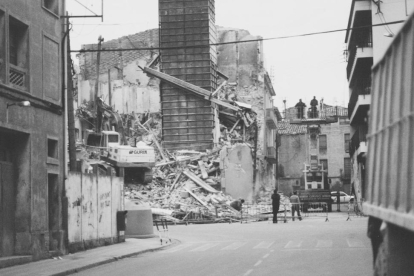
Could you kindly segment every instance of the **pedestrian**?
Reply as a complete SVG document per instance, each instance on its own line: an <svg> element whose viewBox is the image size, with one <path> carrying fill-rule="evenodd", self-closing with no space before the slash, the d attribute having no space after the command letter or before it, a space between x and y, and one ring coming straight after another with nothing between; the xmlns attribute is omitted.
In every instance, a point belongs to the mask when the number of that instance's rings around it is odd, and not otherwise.
<svg viewBox="0 0 414 276"><path fill-rule="evenodd" d="M341 203L340 198L340 193L338 190L336 195L337 203L337 212L340 212L340 201Z"/></svg>
<svg viewBox="0 0 414 276"><path fill-rule="evenodd" d="M273 216L273 223L277 223L277 215L279 210L280 200L280 196L277 191L277 189L275 189L273 194L271 198L272 198L272 202Z"/></svg>
<svg viewBox="0 0 414 276"><path fill-rule="evenodd" d="M237 200L235 200L232 202L230 204L231 207L238 211L241 211L242 209L242 204L245 202L244 199L240 198Z"/></svg>
<svg viewBox="0 0 414 276"><path fill-rule="evenodd" d="M297 191L294 191L292 196L290 197L290 201L292 205L292 221L294 221L295 220L294 215L295 215L295 211L297 212L300 222L302 219L300 212L300 200L298 196L297 195Z"/></svg>

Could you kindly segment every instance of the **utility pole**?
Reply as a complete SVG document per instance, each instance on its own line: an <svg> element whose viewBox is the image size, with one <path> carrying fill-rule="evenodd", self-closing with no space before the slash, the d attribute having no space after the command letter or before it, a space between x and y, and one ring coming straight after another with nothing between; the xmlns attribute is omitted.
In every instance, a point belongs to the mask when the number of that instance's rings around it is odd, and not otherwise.
<svg viewBox="0 0 414 276"><path fill-rule="evenodd" d="M69 155L69 167L70 171L76 171L77 166L76 163L76 146L75 127L73 99L73 89L72 66L72 61L70 53L70 36L68 32L67 43L67 64L66 68L67 78L67 107L68 129L68 133ZM69 23L69 19L67 19L67 23Z"/></svg>
<svg viewBox="0 0 414 276"><path fill-rule="evenodd" d="M95 99L96 117L96 125L95 123L96 130L94 130L98 133L102 132L101 131L101 121L102 113L100 109L99 107L98 109L98 94L99 82L100 58L101 43L105 40L101 37L103 36L99 36L98 41L97 61L97 65L96 74L97 74L96 79L94 101Z"/></svg>

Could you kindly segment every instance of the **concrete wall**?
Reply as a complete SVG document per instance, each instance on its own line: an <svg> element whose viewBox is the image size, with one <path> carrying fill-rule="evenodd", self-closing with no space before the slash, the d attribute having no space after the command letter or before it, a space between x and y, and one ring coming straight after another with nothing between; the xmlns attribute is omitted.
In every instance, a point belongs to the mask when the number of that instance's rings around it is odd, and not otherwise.
<svg viewBox="0 0 414 276"><path fill-rule="evenodd" d="M116 221L116 215L117 211L124 210L123 191L123 179L112 175L105 175L99 169L94 172L89 174L72 172L69 173L66 185L66 192L68 200L68 230L69 252L72 252L119 242Z"/></svg>
<svg viewBox="0 0 414 276"><path fill-rule="evenodd" d="M223 147L220 153L221 184L227 194L230 194L233 198L237 198L241 197L251 203L253 199L253 162L252 153L250 147L244 144L237 144L232 147ZM256 187L256 194L260 188Z"/></svg>
<svg viewBox="0 0 414 276"><path fill-rule="evenodd" d="M304 163L307 162L308 143L307 139L305 135L281 135L281 145L279 149L279 172L282 173L281 177L286 177L301 178L303 174L304 167Z"/></svg>

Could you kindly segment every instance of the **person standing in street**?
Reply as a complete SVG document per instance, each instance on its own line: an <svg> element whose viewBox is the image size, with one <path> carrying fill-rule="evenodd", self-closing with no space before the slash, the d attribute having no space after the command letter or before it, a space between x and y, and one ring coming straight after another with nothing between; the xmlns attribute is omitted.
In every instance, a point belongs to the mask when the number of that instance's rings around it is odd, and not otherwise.
<svg viewBox="0 0 414 276"><path fill-rule="evenodd" d="M298 196L297 195L297 191L294 191L292 196L290 197L290 201L292 205L292 221L296 220L295 219L294 214L295 216L295 210L297 213L300 221L302 220L300 212L300 200Z"/></svg>
<svg viewBox="0 0 414 276"><path fill-rule="evenodd" d="M275 189L273 194L271 198L272 198L272 202L273 216L273 223L277 223L277 215L279 210L280 200L280 196L277 191L277 189Z"/></svg>

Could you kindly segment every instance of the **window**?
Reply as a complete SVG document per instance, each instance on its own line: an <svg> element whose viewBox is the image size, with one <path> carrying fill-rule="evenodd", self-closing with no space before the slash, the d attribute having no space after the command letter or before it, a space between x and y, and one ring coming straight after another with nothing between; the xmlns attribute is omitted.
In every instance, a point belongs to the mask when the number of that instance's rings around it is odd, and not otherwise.
<svg viewBox="0 0 414 276"><path fill-rule="evenodd" d="M319 150L322 151L326 151L327 149L327 136L325 135L320 135L319 138Z"/></svg>
<svg viewBox="0 0 414 276"><path fill-rule="evenodd" d="M326 159L320 159L320 163L323 167L324 170L328 170L328 160Z"/></svg>
<svg viewBox="0 0 414 276"><path fill-rule="evenodd" d="M344 158L344 173L343 178L346 179L350 179L351 177L351 159L349 158Z"/></svg>
<svg viewBox="0 0 414 276"><path fill-rule="evenodd" d="M47 139L48 143L48 157L56 159L58 158L58 141L53 139Z"/></svg>
<svg viewBox="0 0 414 276"><path fill-rule="evenodd" d="M345 152L348 153L349 153L349 146L350 138L350 134L348 133L349 134L345 134L344 137L344 144Z"/></svg>
<svg viewBox="0 0 414 276"><path fill-rule="evenodd" d="M12 17L8 17L10 18L9 23L9 60L10 66L9 79L9 83L20 88L26 88L26 79L28 63L28 26L19 21Z"/></svg>
<svg viewBox="0 0 414 276"><path fill-rule="evenodd" d="M43 6L50 11L55 14L58 15L59 1L57 0L43 0Z"/></svg>

